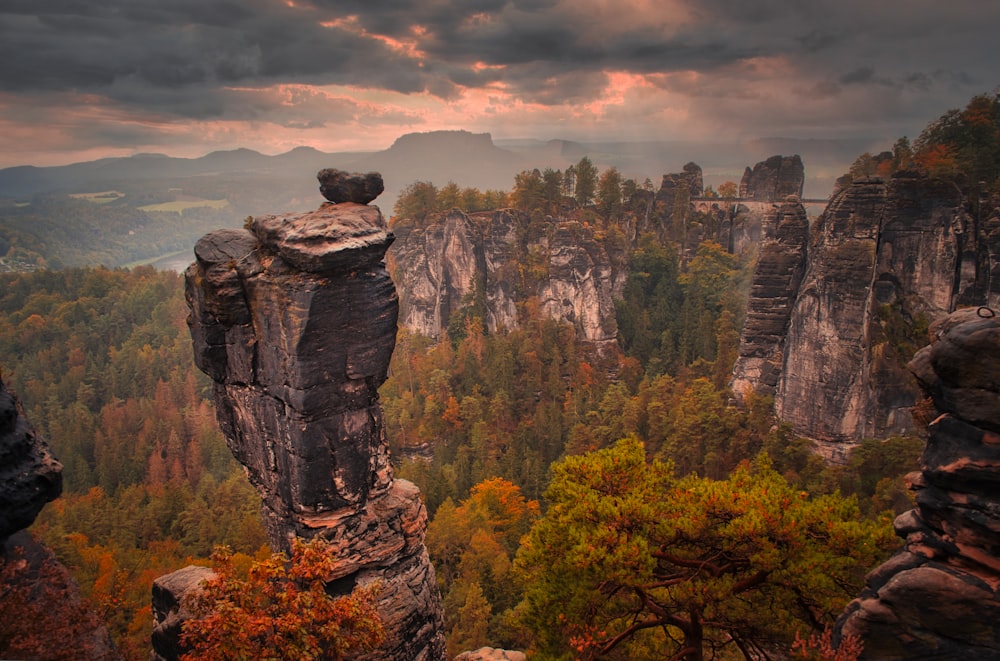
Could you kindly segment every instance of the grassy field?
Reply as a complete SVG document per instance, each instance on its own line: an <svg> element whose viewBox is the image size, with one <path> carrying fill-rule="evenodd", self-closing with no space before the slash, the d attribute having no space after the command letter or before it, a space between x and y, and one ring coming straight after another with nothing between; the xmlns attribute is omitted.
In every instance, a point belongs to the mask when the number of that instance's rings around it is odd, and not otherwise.
<svg viewBox="0 0 1000 661"><path fill-rule="evenodd" d="M141 211L171 212L180 213L188 209L206 207L218 209L223 208L229 205L228 200L224 199L215 200L195 199L182 199L168 202L138 207Z"/></svg>
<svg viewBox="0 0 1000 661"><path fill-rule="evenodd" d="M105 191L89 193L85 193L71 194L70 197L84 200L98 204L103 204L115 201L125 196L125 194L119 191L112 190L110 191Z"/></svg>

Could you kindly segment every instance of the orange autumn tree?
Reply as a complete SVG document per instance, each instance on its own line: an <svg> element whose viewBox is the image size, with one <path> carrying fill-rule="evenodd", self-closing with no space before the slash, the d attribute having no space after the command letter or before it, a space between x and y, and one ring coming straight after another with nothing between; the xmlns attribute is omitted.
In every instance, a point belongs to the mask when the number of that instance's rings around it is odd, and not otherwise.
<svg viewBox="0 0 1000 661"><path fill-rule="evenodd" d="M183 623L182 642L190 651L182 656L183 661L232 661L251 658L263 661L321 660L338 661L375 648L384 640L385 632L374 604L378 586L358 587L348 596L334 597L328 594L325 580L335 568L335 559L318 537L310 542L294 541L290 560L284 553L277 553L264 560L254 562L244 576L240 575L231 551L224 547L217 548L212 557L215 577L206 581L202 591L187 605L197 617Z"/></svg>
<svg viewBox="0 0 1000 661"><path fill-rule="evenodd" d="M754 659L791 651L797 630L822 631L861 588L865 570L876 565L895 542L889 522L861 521L856 500L834 495L814 497L793 488L762 458L755 467L740 466L725 480L674 476L671 464L647 462L642 442L628 437L612 447L582 456L571 456L553 466L553 478L545 497L550 507L524 540L514 563L526 589L519 611L521 622L535 634L534 648L541 658L666 659L693 661L717 657Z"/></svg>

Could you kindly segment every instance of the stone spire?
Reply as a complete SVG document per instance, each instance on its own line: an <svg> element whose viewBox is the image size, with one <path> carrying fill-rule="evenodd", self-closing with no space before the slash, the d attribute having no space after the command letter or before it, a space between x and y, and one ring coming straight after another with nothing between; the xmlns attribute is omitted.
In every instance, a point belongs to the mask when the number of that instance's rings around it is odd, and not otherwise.
<svg viewBox="0 0 1000 661"><path fill-rule="evenodd" d="M341 564L329 580L340 590L380 582L378 607L388 638L371 659L440 659L444 654L441 601L424 544L427 515L415 485L393 477L377 388L384 382L395 342L398 296L383 259L394 238L378 208L367 204L383 188L379 174L355 175L324 169L318 176L327 202L313 212L260 216L243 229L218 230L203 237L195 247L196 262L186 271L186 292L196 365L213 379L218 420L229 445L261 495L266 524L273 548L288 550L291 537L327 539Z"/></svg>
<svg viewBox="0 0 1000 661"><path fill-rule="evenodd" d="M916 508L899 516L894 523L897 534L906 540L901 551L868 575L862 595L851 603L837 624L837 635L857 635L864 644L863 659L948 659L981 660L1000 658L1000 496L1000 317L988 308L963 308L931 327L933 343L919 352L909 365L928 397L920 406L929 434L920 472L908 477L916 496Z"/></svg>

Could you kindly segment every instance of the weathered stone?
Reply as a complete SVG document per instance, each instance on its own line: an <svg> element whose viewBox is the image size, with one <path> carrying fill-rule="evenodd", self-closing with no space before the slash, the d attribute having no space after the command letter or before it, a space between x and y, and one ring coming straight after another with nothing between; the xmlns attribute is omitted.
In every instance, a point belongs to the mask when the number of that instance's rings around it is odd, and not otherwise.
<svg viewBox="0 0 1000 661"><path fill-rule="evenodd" d="M463 306L477 290L485 294L487 331L519 327L518 306L529 293L537 298L545 315L574 325L580 339L600 347L615 344L617 333L614 300L621 292L624 282L625 254L611 254L604 243L596 238L593 229L575 221L553 221L552 231L530 242L526 251L544 256L544 273L533 292L518 292L515 287L518 260L523 259L522 238L531 219L525 214L510 210L472 214L466 214L456 209L443 214L420 228L402 233L391 252L401 292L400 323L429 337L439 338L446 329L451 315Z"/></svg>
<svg viewBox="0 0 1000 661"><path fill-rule="evenodd" d="M753 169L747 167L739 185L739 197L752 200L778 202L791 195L801 198L805 179L803 162L798 154L788 157L776 155L754 165Z"/></svg>
<svg viewBox="0 0 1000 661"><path fill-rule="evenodd" d="M745 321L741 334L737 360L733 372L731 387L737 398L742 399L748 390L770 396L774 394L784 359L784 344L795 298L805 271L809 227L805 209L797 199L790 199L779 205L774 205L763 221L763 239L753 276Z"/></svg>
<svg viewBox="0 0 1000 661"><path fill-rule="evenodd" d="M992 360L1000 351L1000 321L962 310L937 325L932 344L920 352L911 365L941 413L930 426L920 475L910 481L916 493L916 508L896 518L895 529L906 543L894 557L869 574L862 595L850 604L837 623L836 636L857 635L865 647L861 659L1000 659L1000 489L1000 436L962 417L962 406L952 407L949 399L936 396L941 383L974 384L996 394L1000 386L979 368L981 360Z"/></svg>
<svg viewBox="0 0 1000 661"><path fill-rule="evenodd" d="M364 205L368 204L384 191L384 186L381 174L377 172L370 172L365 174L351 173L336 169L330 168L318 171L317 178L320 183L320 190L323 196L331 202L336 203L351 202Z"/></svg>
<svg viewBox="0 0 1000 661"><path fill-rule="evenodd" d="M398 312L397 292L382 260L393 238L378 208L344 200L336 204L326 203L314 212L256 217L248 231L219 231L203 238L196 249L197 261L186 271L186 292L191 311L189 318L197 365L214 379L218 420L231 449L262 496L265 522L273 547L288 551L291 536L325 538L338 566L327 578L339 588L379 582L378 610L387 633L386 642L366 659L440 659L444 652L440 596L423 541L427 520L416 486L393 478L377 389L384 382L395 341Z"/></svg>
<svg viewBox="0 0 1000 661"><path fill-rule="evenodd" d="M755 389L767 391L775 381L775 412L799 434L816 440L829 456L841 455L849 445L866 438L916 432L911 410L919 396L918 387L903 366L905 350L898 342L899 325L939 321L969 297L995 305L1000 301L987 292L985 261L974 258L988 249L986 236L967 213L962 193L953 183L902 170L887 181L880 178L861 178L837 191L812 230L806 272L797 293L784 342L784 358L747 377ZM961 384L943 380L930 390L972 422L997 425L1000 398L982 384L996 383L996 359L983 358L974 377L971 372ZM942 365L956 364L959 358L940 349ZM785 304L783 292L772 299L778 310ZM913 369L919 377L930 367ZM748 314L747 323L756 323L756 318ZM986 307L979 314L993 314ZM981 353L974 346L966 351Z"/></svg>
<svg viewBox="0 0 1000 661"><path fill-rule="evenodd" d="M152 652L149 661L162 661L176 659L189 650L180 643L181 626L184 621L191 618L192 614L188 608L188 601L201 591L201 583L216 576L210 568L192 565L155 579L152 588L152 604L153 626L151 637Z"/></svg>
<svg viewBox="0 0 1000 661"><path fill-rule="evenodd" d="M44 505L58 497L62 490L62 466L54 457L44 439L37 434L27 419L16 395L0 381L0 545L11 535L31 525Z"/></svg>

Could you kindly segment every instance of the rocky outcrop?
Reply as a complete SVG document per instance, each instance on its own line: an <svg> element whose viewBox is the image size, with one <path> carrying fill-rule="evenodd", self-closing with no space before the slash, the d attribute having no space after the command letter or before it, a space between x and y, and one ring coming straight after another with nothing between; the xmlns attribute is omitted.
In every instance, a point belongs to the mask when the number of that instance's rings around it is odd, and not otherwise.
<svg viewBox="0 0 1000 661"><path fill-rule="evenodd" d="M10 535L31 525L44 505L58 497L62 490L62 466L54 457L44 439L37 434L27 419L17 396L0 381L0 546L4 543Z"/></svg>
<svg viewBox="0 0 1000 661"><path fill-rule="evenodd" d="M758 201L780 201L791 195L802 197L805 179L803 163L799 155L787 156L775 155L755 165L752 169L747 166L739 185L739 198Z"/></svg>
<svg viewBox="0 0 1000 661"><path fill-rule="evenodd" d="M192 565L158 578L154 580L152 588L152 612L154 625L151 637L152 652L149 661L160 661L178 659L189 650L180 643L181 628L184 621L191 618L192 614L188 607L190 600L199 593L203 582L215 577L215 573L206 567Z"/></svg>
<svg viewBox="0 0 1000 661"><path fill-rule="evenodd" d="M7 608L5 613L20 612L20 620L4 622L4 636L0 643L0 654L14 658L63 658L67 655L103 661L119 658L106 628L80 593L79 588L66 568L58 562L51 550L33 538L25 529L32 524L45 504L59 497L62 491L62 466L53 455L46 442L34 429L27 419L17 396L0 381L0 567L3 571L0 596ZM57 641L45 635L47 628L59 629L61 636Z"/></svg>
<svg viewBox="0 0 1000 661"><path fill-rule="evenodd" d="M324 537L340 564L328 580L348 592L352 586L380 583L378 607L388 639L371 659L438 659L444 654L440 598L424 544L426 513L414 484L393 478L377 389L384 382L395 341L398 308L397 293L384 264L384 253L394 239L377 207L349 201L324 204L315 212L259 216L244 230L220 230L204 236L195 247L196 262L186 271L186 293L191 311L189 321L197 365L214 380L216 411L228 444L262 496L265 519L273 547L288 550L290 537Z"/></svg>
<svg viewBox="0 0 1000 661"><path fill-rule="evenodd" d="M394 275L400 283L400 324L435 339L441 337L453 314L480 300L488 331L519 328L518 306L530 298L537 298L542 311L550 317L573 324L581 340L602 346L614 344L618 332L613 301L623 287L625 252L599 239L592 228L579 222L546 219L540 228L527 214L512 210L467 214L455 208L414 228L399 228L400 239L390 252Z"/></svg>
<svg viewBox="0 0 1000 661"><path fill-rule="evenodd" d="M841 458L851 444L866 438L916 432L910 409L920 395L904 364L924 339L927 324L943 317L961 304L1000 303L992 275L1000 233L990 228L1000 228L1000 212L983 203L981 220L968 212L969 204L955 184L911 172L899 172L889 179L863 177L836 193L812 229L805 272L796 292L784 336L773 337L776 327L760 328L763 318L778 324L790 294L774 280L774 288L754 285L734 385L775 395L776 414L798 434L817 440L820 451L829 458ZM765 240L758 269L760 277L771 278L779 248ZM783 354L775 349L783 343Z"/></svg>
<svg viewBox="0 0 1000 661"><path fill-rule="evenodd" d="M775 205L764 217L762 228L763 236L754 273L731 386L737 398L742 399L747 391L755 391L773 397L784 362L784 346L793 305L805 270L806 263L809 225L805 209L797 198L791 197L780 205Z"/></svg>
<svg viewBox="0 0 1000 661"><path fill-rule="evenodd" d="M684 200L701 197L704 193L703 176L702 168L694 162L690 162L684 165L680 173L667 173L662 176L661 184L656 196L658 202L667 208L672 208L674 200L682 193Z"/></svg>
<svg viewBox="0 0 1000 661"><path fill-rule="evenodd" d="M910 366L928 398L920 407L931 422L920 473L910 477L911 487L916 492L916 508L899 516L894 523L897 534L906 540L903 548L887 562L869 574L863 594L849 605L837 625L836 636L855 635L864 643L863 659L946 659L981 660L1000 658L1000 505L1000 319L988 308L965 308L949 316L932 328L933 343L915 356Z"/></svg>

